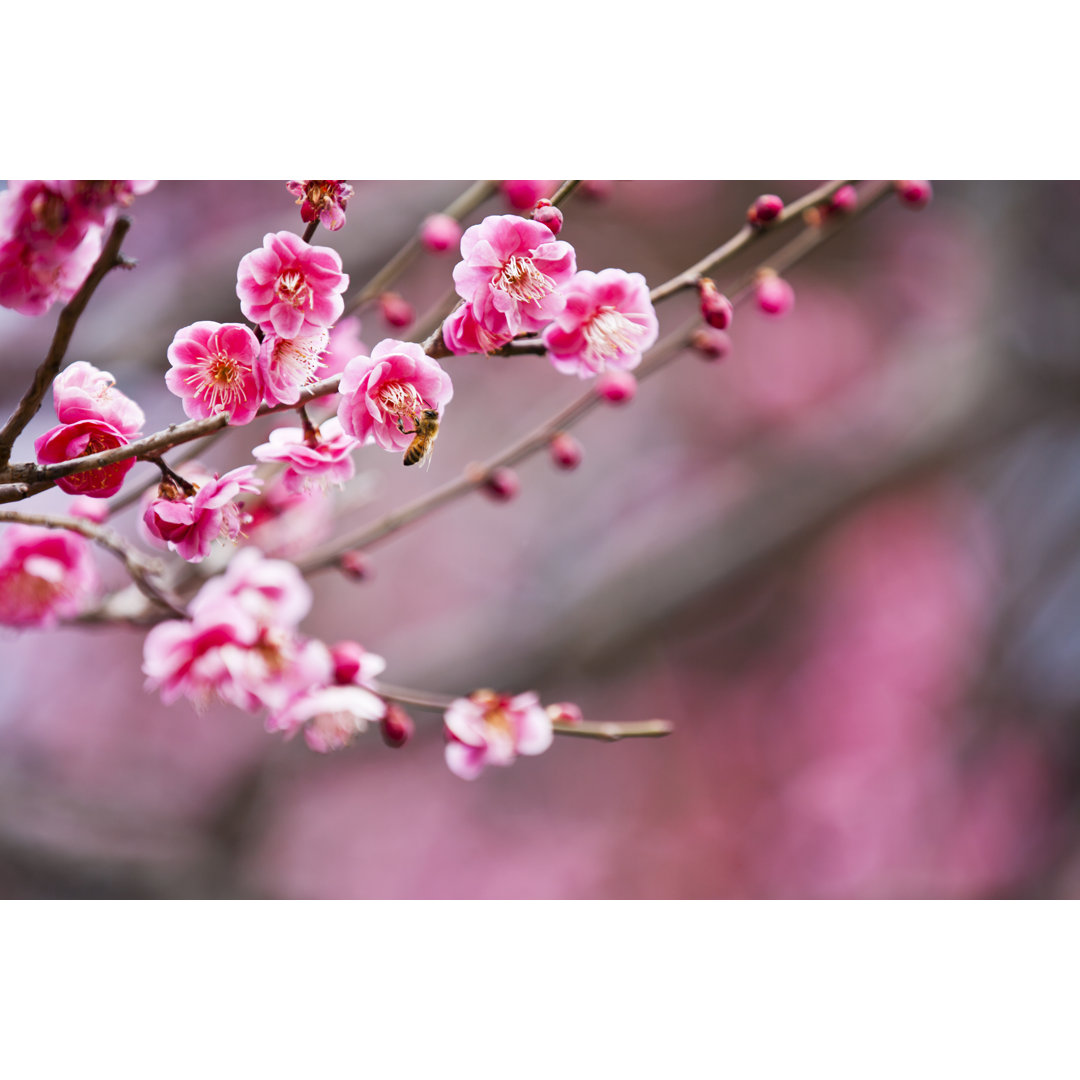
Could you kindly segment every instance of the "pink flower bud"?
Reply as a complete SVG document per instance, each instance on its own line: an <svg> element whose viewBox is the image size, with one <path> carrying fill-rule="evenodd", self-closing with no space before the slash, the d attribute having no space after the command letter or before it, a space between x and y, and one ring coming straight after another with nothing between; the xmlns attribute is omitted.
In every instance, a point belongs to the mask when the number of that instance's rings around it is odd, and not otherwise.
<svg viewBox="0 0 1080 1080"><path fill-rule="evenodd" d="M793 308L795 300L794 292L791 286L772 270L760 274L755 285L755 299L760 309L767 314L775 316L783 315Z"/></svg>
<svg viewBox="0 0 1080 1080"><path fill-rule="evenodd" d="M583 449L579 441L566 432L558 432L548 444L552 459L558 468L569 470L576 468L581 462L583 455Z"/></svg>
<svg viewBox="0 0 1080 1080"><path fill-rule="evenodd" d="M440 253L458 245L463 231L458 221L446 214L434 214L426 218L421 227L420 236L422 242L429 251Z"/></svg>
<svg viewBox="0 0 1080 1080"><path fill-rule="evenodd" d="M930 182L925 180L902 180L893 182L895 189L902 202L913 209L921 209L928 205L932 198L932 187Z"/></svg>
<svg viewBox="0 0 1080 1080"><path fill-rule="evenodd" d="M536 180L507 180L502 182L501 189L503 195L514 209L521 210L527 210L533 207L539 199L548 197L554 192L555 186L552 181Z"/></svg>
<svg viewBox="0 0 1080 1080"><path fill-rule="evenodd" d="M545 710L553 723L578 724L583 720L581 709L576 704L569 702L548 705Z"/></svg>
<svg viewBox="0 0 1080 1080"><path fill-rule="evenodd" d="M380 309L385 322L394 328L406 328L414 321L414 312L412 306L399 294L391 292L385 292L380 295L379 300Z"/></svg>
<svg viewBox="0 0 1080 1080"><path fill-rule="evenodd" d="M831 210L837 213L844 214L853 212L856 208L858 201L856 189L851 185L845 185L834 193L828 205Z"/></svg>
<svg viewBox="0 0 1080 1080"><path fill-rule="evenodd" d="M108 505L101 500L84 495L80 495L72 498L67 511L71 516L84 519L100 525L107 519L109 511Z"/></svg>
<svg viewBox="0 0 1080 1080"><path fill-rule="evenodd" d="M724 359L731 353L732 345L729 335L723 331L710 327L699 327L692 336L691 341L692 347L702 354L702 358L711 361Z"/></svg>
<svg viewBox="0 0 1080 1080"><path fill-rule="evenodd" d="M777 195L766 194L759 197L750 208L747 215L749 223L756 227L764 227L777 219L784 209L784 203Z"/></svg>
<svg viewBox="0 0 1080 1080"><path fill-rule="evenodd" d="M400 748L412 737L415 727L413 720L401 707L394 703L388 701L385 715L380 721L380 733L386 745L392 748Z"/></svg>
<svg viewBox="0 0 1080 1080"><path fill-rule="evenodd" d="M350 641L342 641L331 647L330 652L334 667L334 679L337 684L344 685L352 684L357 681L357 676L361 674L363 666L363 661L366 651L358 643Z"/></svg>
<svg viewBox="0 0 1080 1080"><path fill-rule="evenodd" d="M547 199L542 199L537 202L532 214L534 220L546 226L551 230L552 234L557 236L562 229L564 220L562 212Z"/></svg>
<svg viewBox="0 0 1080 1080"><path fill-rule="evenodd" d="M520 489L520 482L517 475L513 470L503 467L497 467L486 476L482 490L491 498L496 501L507 501L515 497Z"/></svg>
<svg viewBox="0 0 1080 1080"><path fill-rule="evenodd" d="M354 550L346 552L339 558L339 567L346 576L355 581L361 581L369 579L372 575L372 571L369 562L362 552Z"/></svg>
<svg viewBox="0 0 1080 1080"><path fill-rule="evenodd" d="M701 278L698 282L698 286L702 315L709 325L719 330L726 330L730 325L733 315L733 306L728 298L719 292L712 280L708 278Z"/></svg>
<svg viewBox="0 0 1080 1080"><path fill-rule="evenodd" d="M611 368L599 377L595 385L596 392L606 401L613 404L622 404L631 401L637 393L637 380L634 375L629 372Z"/></svg>

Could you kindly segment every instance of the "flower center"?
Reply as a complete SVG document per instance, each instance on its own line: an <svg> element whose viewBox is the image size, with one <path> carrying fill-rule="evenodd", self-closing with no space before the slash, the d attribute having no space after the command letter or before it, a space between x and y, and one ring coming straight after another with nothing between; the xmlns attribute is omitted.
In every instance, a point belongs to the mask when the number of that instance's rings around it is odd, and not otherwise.
<svg viewBox="0 0 1080 1080"><path fill-rule="evenodd" d="M313 291L302 272L297 269L291 269L282 273L277 280L276 294L282 301L295 307L311 307L313 303Z"/></svg>
<svg viewBox="0 0 1080 1080"><path fill-rule="evenodd" d="M530 258L516 255L510 258L493 280L493 285L510 296L513 300L525 304L540 300L555 290L556 284L552 278L538 270Z"/></svg>
<svg viewBox="0 0 1080 1080"><path fill-rule="evenodd" d="M282 380L292 386L303 386L314 380L315 375L319 368L325 366L320 359L320 355L328 343L329 334L324 334L293 340L280 339L274 344L271 356L271 363Z"/></svg>
<svg viewBox="0 0 1080 1080"><path fill-rule="evenodd" d="M228 409L244 398L244 381L245 371L233 358L223 354L218 354L201 359L194 372L185 378L185 382L193 388L195 398L204 397L208 407L213 413Z"/></svg>
<svg viewBox="0 0 1080 1080"><path fill-rule="evenodd" d="M645 329L614 308L602 306L584 327L584 337L587 343L590 358L601 361L614 358L623 353L636 351L638 340L646 333Z"/></svg>
<svg viewBox="0 0 1080 1080"><path fill-rule="evenodd" d="M55 566L56 570L51 566L42 574L35 573L26 567L9 579L8 589L12 605L39 614L50 609L58 598L68 593L63 577L63 568L51 560L46 560Z"/></svg>
<svg viewBox="0 0 1080 1080"><path fill-rule="evenodd" d="M383 384L378 393L376 399L386 413L403 418L408 417L414 417L428 407L412 385L398 380L392 380Z"/></svg>

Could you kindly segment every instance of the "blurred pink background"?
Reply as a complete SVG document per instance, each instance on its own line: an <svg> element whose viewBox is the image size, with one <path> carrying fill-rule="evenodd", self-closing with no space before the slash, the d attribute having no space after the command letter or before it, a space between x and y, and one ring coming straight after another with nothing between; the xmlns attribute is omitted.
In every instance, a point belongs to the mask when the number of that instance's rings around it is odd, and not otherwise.
<svg viewBox="0 0 1080 1080"><path fill-rule="evenodd" d="M644 384L632 405L595 411L574 431L586 449L580 469L563 474L542 454L520 466L521 495L504 505L471 495L370 551L371 581L320 574L305 631L329 641L352 637L388 659L386 681L457 695L484 686L578 702L590 720L671 719L670 738L604 744L560 738L549 752L464 783L446 770L438 715L414 711L418 735L402 750L388 750L373 731L350 750L326 757L262 732L261 719L227 708L165 707L142 687L140 632L129 627L0 632L0 896L20 897L575 898L1051 897L1079 895L1080 517L1080 304L1080 184L940 183L929 208L913 213L892 197L790 271L797 307L775 320L745 305L735 313L732 357L713 365L690 353ZM183 418L162 380L173 332L196 319L239 321L235 264L269 232L302 227L284 183L163 183L136 203L126 248L139 267L107 277L79 326L69 356L109 370L146 411L148 432ZM338 501L353 526L443 484L548 417L583 389L540 357L447 359L455 390L430 470L409 470L376 446L356 452L357 478ZM617 181L605 200L571 199L564 229L583 269L626 268L658 285L736 232L746 207L764 190L795 199L813 183ZM424 219L459 195L464 182L358 182L344 231L315 238L340 250L355 291ZM56 311L34 320L0 309L6 416L47 348ZM423 256L396 288L422 313L447 291L456 254ZM220 468L242 464L275 424L269 417L232 433L201 459ZM662 335L694 312L692 295L660 306ZM372 307L362 313L365 344L396 335ZM21 461L51 421L46 407L15 447ZM720 288L762 257L764 246L716 277ZM67 499L53 490L25 505L60 511ZM102 555L101 573L119 585L118 569ZM496 198L470 219L509 209ZM134 510L115 523L135 538ZM154 472L140 463L130 484Z"/></svg>

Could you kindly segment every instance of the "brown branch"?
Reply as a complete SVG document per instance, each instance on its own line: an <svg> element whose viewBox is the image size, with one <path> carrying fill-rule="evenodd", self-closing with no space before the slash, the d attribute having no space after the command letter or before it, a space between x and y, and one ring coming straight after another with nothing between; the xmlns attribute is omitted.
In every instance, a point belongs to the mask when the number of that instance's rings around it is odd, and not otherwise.
<svg viewBox="0 0 1080 1080"><path fill-rule="evenodd" d="M74 517L31 514L13 511L0 511L0 522L17 523L55 529L64 529L78 533L100 546L121 560L139 590L151 600L180 618L186 618L187 614L178 600L170 596L153 582L153 575L159 568L156 563L146 560L120 536L112 530L83 519Z"/></svg>
<svg viewBox="0 0 1080 1080"><path fill-rule="evenodd" d="M358 530L319 549L297 564L302 573L308 574L336 566L344 552L367 548L459 497L482 486L494 469L513 465L545 447L556 433L567 429L604 402L594 389L589 389L561 411L482 466L471 466L462 477ZM743 303L752 290L755 274L766 265L779 272L794 264L840 229L876 204L891 188L886 184L882 190L872 184L865 198L860 199L859 210L825 226L809 226L791 243L772 255L766 264L746 276L745 282L732 297L733 304ZM654 374L676 358L689 344L690 333L701 323L697 316L652 348L634 373L640 381Z"/></svg>
<svg viewBox="0 0 1080 1080"><path fill-rule="evenodd" d="M46 394L59 371L79 319L97 287L111 269L126 263L120 255L120 247L131 225L130 218L121 215L114 224L99 256L83 284L68 303L62 308L47 356L35 373L33 381L14 412L0 432L0 475L7 479L5 472L14 442L40 408Z"/></svg>

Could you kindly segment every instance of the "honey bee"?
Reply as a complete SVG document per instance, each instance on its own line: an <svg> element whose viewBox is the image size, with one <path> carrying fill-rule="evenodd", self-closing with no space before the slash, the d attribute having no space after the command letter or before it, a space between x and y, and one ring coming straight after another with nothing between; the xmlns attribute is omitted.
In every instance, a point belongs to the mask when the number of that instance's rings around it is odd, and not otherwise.
<svg viewBox="0 0 1080 1080"><path fill-rule="evenodd" d="M415 429L405 430L399 417L398 426L403 434L413 434L414 438L404 453L403 464L408 467L430 459L433 444L439 429L439 414L437 410L427 409L420 414L413 416Z"/></svg>

